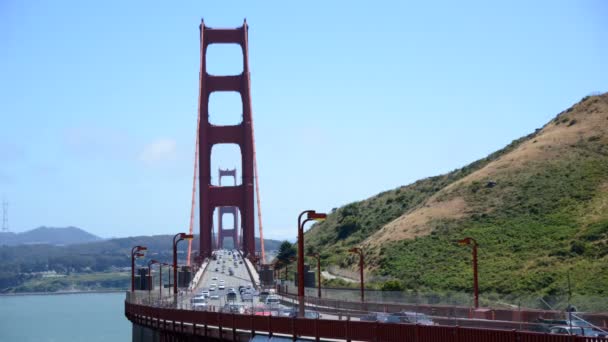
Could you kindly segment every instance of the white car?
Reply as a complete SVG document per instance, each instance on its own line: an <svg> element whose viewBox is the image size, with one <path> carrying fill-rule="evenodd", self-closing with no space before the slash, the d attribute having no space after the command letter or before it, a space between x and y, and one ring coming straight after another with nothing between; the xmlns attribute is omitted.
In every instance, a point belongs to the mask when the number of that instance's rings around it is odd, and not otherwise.
<svg viewBox="0 0 608 342"><path fill-rule="evenodd" d="M219 282L220 284L224 284L226 282L222 279L220 279Z"/></svg>
<svg viewBox="0 0 608 342"><path fill-rule="evenodd" d="M219 279L215 276L211 278L213 279L211 280L217 280Z"/></svg>
<svg viewBox="0 0 608 342"><path fill-rule="evenodd" d="M215 291L216 289L216 287L214 286L210 286L209 291Z"/></svg>
<svg viewBox="0 0 608 342"><path fill-rule="evenodd" d="M208 306L206 298L201 296L196 296L198 297L193 297L191 300L191 305L194 310L199 309L199 310L207 307Z"/></svg>
<svg viewBox="0 0 608 342"><path fill-rule="evenodd" d="M278 296L270 295L266 297L265 303L267 306L271 306L271 307L280 305L280 300Z"/></svg>
<svg viewBox="0 0 608 342"><path fill-rule="evenodd" d="M224 290L225 289L225 285L224 284L220 284L218 287L219 290Z"/></svg>
<svg viewBox="0 0 608 342"><path fill-rule="evenodd" d="M212 294L210 297L210 299L219 299L219 295L217 294Z"/></svg>

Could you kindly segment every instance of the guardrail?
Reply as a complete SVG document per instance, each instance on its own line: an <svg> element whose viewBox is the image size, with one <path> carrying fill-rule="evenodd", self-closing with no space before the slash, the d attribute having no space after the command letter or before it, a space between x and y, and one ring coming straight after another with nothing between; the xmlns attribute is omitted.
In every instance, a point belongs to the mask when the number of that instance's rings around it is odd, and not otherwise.
<svg viewBox="0 0 608 342"><path fill-rule="evenodd" d="M255 289L259 289L260 285L259 276L255 270L255 265L248 260L250 259L245 258L240 250L238 252L250 277L252 281L253 285ZM252 270L253 267L253 272ZM255 276L254 274L255 271Z"/></svg>
<svg viewBox="0 0 608 342"><path fill-rule="evenodd" d="M204 274L204 273L210 262L208 258L206 258L203 262L200 268L198 268L188 287L188 290L192 291L193 290L197 287L198 283Z"/></svg>
<svg viewBox="0 0 608 342"><path fill-rule="evenodd" d="M448 317L455 322L459 319L471 319L475 318L487 320L509 322L512 324L499 324L483 323L487 327L495 327L520 329L520 325L524 325L544 319L552 320L563 319L567 313L553 310L540 310L523 308L517 309L495 308L485 308L476 311L472 306L464 306L440 304L408 303L394 303L367 301L363 302L350 300L326 298L319 298L315 296L306 296L305 301L311 304L326 307L332 307L344 311L381 312L414 311L436 316ZM608 313L604 312L593 313L589 312L582 313L578 312L574 319L583 319L603 330L608 330ZM294 285L288 284L291 286L277 285L277 292L286 298L297 299ZM291 291L285 292L286 287Z"/></svg>
<svg viewBox="0 0 608 342"><path fill-rule="evenodd" d="M359 321L295 318L200 311L153 307L125 302L125 316L134 323L157 331L165 336L191 336L206 337L211 336L224 340L234 341L242 339L244 335L265 335L269 336L278 335L291 336L295 341L295 337L311 338L318 341L322 339L367 341L406 342L484 342L488 341L513 342L522 341L531 342L604 342L608 340L603 338L563 335L507 330L484 329L441 325L428 326L412 324L383 323Z"/></svg>

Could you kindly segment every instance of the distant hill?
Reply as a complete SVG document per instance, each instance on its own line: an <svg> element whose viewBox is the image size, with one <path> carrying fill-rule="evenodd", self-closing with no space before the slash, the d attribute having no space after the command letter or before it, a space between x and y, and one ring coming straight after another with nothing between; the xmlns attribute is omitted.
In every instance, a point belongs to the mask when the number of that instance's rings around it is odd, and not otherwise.
<svg viewBox="0 0 608 342"><path fill-rule="evenodd" d="M541 128L482 159L446 174L424 179L339 208L329 215L326 221L316 224L306 234L307 251L319 251L324 264L356 269L356 260L347 250L356 245L365 249L367 270L381 279L397 279L406 288L465 291L471 291L470 249L455 244L454 240L469 236L478 240L480 254L480 289L485 292L550 295L564 294L568 287L567 279L569 274L575 294L608 296L608 175L608 93L596 96L589 96L562 112Z"/></svg>
<svg viewBox="0 0 608 342"><path fill-rule="evenodd" d="M7 232L0 233L0 245L14 246L15 245L40 244L59 245L68 245L91 242L102 240L101 238L76 227L66 227L62 228L52 227L42 227L19 233Z"/></svg>
<svg viewBox="0 0 608 342"><path fill-rule="evenodd" d="M130 254L132 246L141 245L148 247L145 257L137 263L141 265L151 258L166 262L172 262L172 241L173 235L157 235L155 236L141 236L118 238L82 243L61 245L57 244L42 244L0 245L0 292L56 291L73 286L79 288L83 286L76 280L67 283L39 284L33 287L31 283L40 277L36 273L52 271L62 275L79 274L96 274L112 272L121 268L130 267ZM281 242L276 240L266 239L264 247L268 250L276 250ZM178 247L179 262L183 263L188 243L182 242ZM116 281L109 281L97 285L103 287L109 287L116 288ZM194 254L198 248L199 241L197 236L192 243ZM256 238L256 244L259 249L259 239ZM43 241L41 239L26 241ZM49 228L41 230L48 232Z"/></svg>

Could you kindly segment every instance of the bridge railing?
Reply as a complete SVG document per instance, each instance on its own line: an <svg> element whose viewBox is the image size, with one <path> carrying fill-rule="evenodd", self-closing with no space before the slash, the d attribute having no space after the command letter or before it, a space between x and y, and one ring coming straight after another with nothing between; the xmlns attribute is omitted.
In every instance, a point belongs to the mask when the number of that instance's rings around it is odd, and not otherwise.
<svg viewBox="0 0 608 342"><path fill-rule="evenodd" d="M571 342L604 342L608 339L581 336L551 335L544 333L500 329L483 329L458 326L384 323L361 321L350 319L322 319L292 318L262 315L258 315L254 313L242 314L211 311L203 311L199 312L186 309L166 308L125 302L125 314L134 323L154 329L164 334L208 336L213 336L225 340L240 340L243 334L252 335L278 335L318 339L325 339L369 341L408 341L417 342L484 341Z"/></svg>
<svg viewBox="0 0 608 342"><path fill-rule="evenodd" d="M377 315L396 313L406 311L420 314L420 323L448 326L455 326L475 328L511 330L516 331L548 332L551 327L561 324L552 323L512 321L478 318L468 318L444 315L440 312L428 313L427 308L423 306L407 307L383 304L379 306L375 303L362 303L310 297L306 297L306 312L318 312L320 320L349 321L377 321ZM222 296L218 304L209 304L204 306L192 304L191 299L197 294L190 292L182 292L177 295L160 299L143 290L128 294L126 303L153 308L202 312L225 313L229 307L224 307L227 302ZM298 302L296 296L281 294L284 296L281 307L267 307L261 304L243 303L243 314L251 316L270 316L283 318L287 315L292 316L297 310Z"/></svg>
<svg viewBox="0 0 608 342"><path fill-rule="evenodd" d="M568 306L567 301L560 297L540 298L538 303L531 300L519 302L515 297L509 299L495 294L485 294L480 298L481 310L474 310L473 299L469 294L456 292L440 294L436 293L426 293L391 291L366 290L364 306L360 300L360 291L356 289L322 289L322 298L317 299L317 288L305 288L306 301L313 302L325 302L327 306L346 307L366 311L392 312L398 310L407 310L425 313L431 315L460 319L481 318L486 319L519 322L535 322L541 320L563 320L570 314L565 310ZM580 297L573 297L570 306L577 311L573 319L583 320L603 330L608 330L608 298ZM295 297L297 288L292 282L283 281L276 287L283 295ZM555 310L550 307L561 307L563 310ZM580 309L596 309L584 312ZM594 302L593 306L584 303ZM520 305L509 304L514 302Z"/></svg>

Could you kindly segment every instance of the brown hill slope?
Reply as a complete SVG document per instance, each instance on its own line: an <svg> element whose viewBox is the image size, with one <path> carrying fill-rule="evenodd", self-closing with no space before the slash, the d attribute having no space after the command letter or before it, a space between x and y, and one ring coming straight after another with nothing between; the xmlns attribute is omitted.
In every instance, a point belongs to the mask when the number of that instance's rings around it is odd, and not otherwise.
<svg viewBox="0 0 608 342"><path fill-rule="evenodd" d="M487 186L491 182L502 185L501 181L512 174L522 172L543 164L551 160L564 158L567 154L588 152L581 143L595 141L606 146L608 142L608 93L582 101L559 115L552 121L544 126L534 137L523 142L516 148L467 176L446 186L417 207L389 223L377 232L369 236L362 244L377 247L388 241L407 239L430 234L433 229L432 222L445 219L455 219L482 213L488 213L498 208L504 192L509 192L509 187L497 186L488 202L476 203L467 200L467 188ZM602 188L608 187L608 183L603 183ZM604 149L590 152L600 153Z"/></svg>
<svg viewBox="0 0 608 342"><path fill-rule="evenodd" d="M557 293L563 290L566 277L570 273L577 282L573 286L579 293L608 294L608 251L608 93L586 98L560 114L542 128L481 160L447 174L422 180L337 209L323 223L315 225L306 235L306 251L320 251L324 265L356 268L355 260L346 249L359 244L365 248L368 271L400 280L406 286L415 286L429 289L470 290L470 257L466 248L455 246L452 240L470 235L479 241L482 260L480 267L482 290L506 293Z"/></svg>

